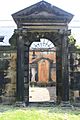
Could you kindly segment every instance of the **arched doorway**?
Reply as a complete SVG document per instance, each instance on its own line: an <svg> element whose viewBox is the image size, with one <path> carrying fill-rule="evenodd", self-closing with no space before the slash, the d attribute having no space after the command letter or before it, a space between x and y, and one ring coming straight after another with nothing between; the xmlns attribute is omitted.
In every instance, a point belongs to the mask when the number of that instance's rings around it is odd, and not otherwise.
<svg viewBox="0 0 80 120"><path fill-rule="evenodd" d="M33 42L30 47L29 54L29 76L30 80L29 95L29 102L37 102L46 101L50 102L52 101L56 101L56 48L53 44L53 43L46 39L40 39L40 42Z"/></svg>

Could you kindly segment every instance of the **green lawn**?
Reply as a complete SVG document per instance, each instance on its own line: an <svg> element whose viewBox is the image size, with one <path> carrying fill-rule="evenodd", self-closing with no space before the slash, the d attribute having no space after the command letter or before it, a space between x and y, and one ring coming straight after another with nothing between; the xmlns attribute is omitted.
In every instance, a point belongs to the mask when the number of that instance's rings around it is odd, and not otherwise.
<svg viewBox="0 0 80 120"><path fill-rule="evenodd" d="M75 109L77 110L73 109L74 110L67 109L63 109L59 107L52 107L54 108L50 107L35 107L19 108L15 108L11 106L0 106L0 120L80 120L80 109Z"/></svg>

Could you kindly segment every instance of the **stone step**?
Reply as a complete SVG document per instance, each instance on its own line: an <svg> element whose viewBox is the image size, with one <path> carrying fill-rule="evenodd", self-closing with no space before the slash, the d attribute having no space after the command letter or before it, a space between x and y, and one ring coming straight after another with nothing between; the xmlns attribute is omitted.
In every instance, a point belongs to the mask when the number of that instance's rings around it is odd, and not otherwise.
<svg viewBox="0 0 80 120"><path fill-rule="evenodd" d="M45 101L47 102L29 102L29 106L42 107L55 107L56 105L56 103L55 102L51 102Z"/></svg>

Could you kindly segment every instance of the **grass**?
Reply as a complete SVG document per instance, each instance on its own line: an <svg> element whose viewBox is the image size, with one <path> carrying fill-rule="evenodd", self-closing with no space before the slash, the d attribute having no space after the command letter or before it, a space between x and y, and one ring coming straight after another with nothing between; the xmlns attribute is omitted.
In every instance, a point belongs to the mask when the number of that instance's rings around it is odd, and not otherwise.
<svg viewBox="0 0 80 120"><path fill-rule="evenodd" d="M0 120L80 120L80 109L75 109L77 110L73 109L74 110L68 109L63 109L60 107L52 107L54 108L50 107L43 107L45 108L41 107L30 107L22 108L18 108L11 106L1 106L0 104Z"/></svg>

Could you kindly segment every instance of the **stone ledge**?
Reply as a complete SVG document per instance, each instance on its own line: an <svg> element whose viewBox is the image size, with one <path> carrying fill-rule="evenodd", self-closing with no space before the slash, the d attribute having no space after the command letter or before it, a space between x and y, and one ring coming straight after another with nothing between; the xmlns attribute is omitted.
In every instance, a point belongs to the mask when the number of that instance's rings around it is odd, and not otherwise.
<svg viewBox="0 0 80 120"><path fill-rule="evenodd" d="M15 104L15 107L26 107L26 106L25 102L19 101L18 100Z"/></svg>

